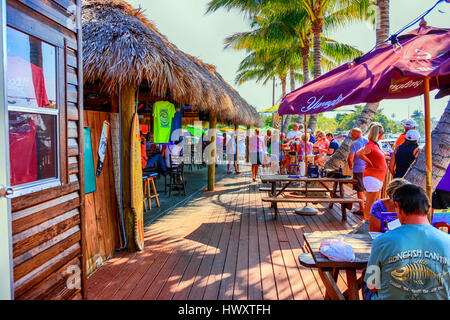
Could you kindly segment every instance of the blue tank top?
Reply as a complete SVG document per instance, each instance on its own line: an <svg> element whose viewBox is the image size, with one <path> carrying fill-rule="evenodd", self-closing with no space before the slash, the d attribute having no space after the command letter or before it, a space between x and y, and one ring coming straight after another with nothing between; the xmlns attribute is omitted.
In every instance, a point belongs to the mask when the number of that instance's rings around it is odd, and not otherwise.
<svg viewBox="0 0 450 320"><path fill-rule="evenodd" d="M414 154L414 150L418 148L418 145L414 144L410 145L406 144L403 144L398 147L395 158L396 169L393 178L403 178L410 166L414 161L416 159Z"/></svg>

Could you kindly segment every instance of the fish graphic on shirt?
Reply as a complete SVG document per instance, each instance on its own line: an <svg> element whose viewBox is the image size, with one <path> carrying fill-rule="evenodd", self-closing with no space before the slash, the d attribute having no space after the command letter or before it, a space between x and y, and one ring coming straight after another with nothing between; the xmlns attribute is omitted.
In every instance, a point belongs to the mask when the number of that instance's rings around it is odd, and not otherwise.
<svg viewBox="0 0 450 320"><path fill-rule="evenodd" d="M434 279L438 280L439 283L442 287L443 283L443 277L449 272L445 272L441 274L437 274L431 270L428 266L428 262L424 260L419 260L415 262L408 264L405 266L391 272L391 276L395 279L400 281L404 281L411 280L417 284L424 285L424 280L430 280Z"/></svg>

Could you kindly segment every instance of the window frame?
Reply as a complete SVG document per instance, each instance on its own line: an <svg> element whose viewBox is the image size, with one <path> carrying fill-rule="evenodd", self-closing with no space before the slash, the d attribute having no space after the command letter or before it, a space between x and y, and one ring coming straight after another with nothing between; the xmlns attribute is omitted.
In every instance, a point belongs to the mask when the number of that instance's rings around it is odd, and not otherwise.
<svg viewBox="0 0 450 320"><path fill-rule="evenodd" d="M61 83L64 79L61 78L61 68L63 69L59 62L61 61L61 48L55 43L50 42L30 33L15 27L7 23L6 31L10 28L14 30L36 39L53 47L55 51L55 79L56 101L56 108L36 108L10 105L6 100L6 112L9 124L9 111L37 114L51 115L56 117L55 150L56 177L42 179L18 185L12 186L13 192L12 196L9 198L15 198L32 193L41 191L62 185L64 173L61 166L63 157L67 156L62 154L63 150L61 135L61 131L63 127L63 114L62 109L64 105L65 96L62 96L60 91L61 87ZM7 87L5 91L7 96ZM10 168L8 174L11 174ZM10 161L9 156L7 161ZM9 140L8 142L8 149L9 147Z"/></svg>

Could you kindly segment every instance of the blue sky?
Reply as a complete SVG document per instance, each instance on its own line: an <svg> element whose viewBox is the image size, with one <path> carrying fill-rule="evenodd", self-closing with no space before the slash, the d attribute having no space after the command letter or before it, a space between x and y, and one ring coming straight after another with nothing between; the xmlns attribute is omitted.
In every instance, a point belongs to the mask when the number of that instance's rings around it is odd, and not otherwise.
<svg viewBox="0 0 450 320"><path fill-rule="evenodd" d="M215 65L218 71L241 95L245 99L258 110L262 110L272 105L272 82L265 85L251 81L240 86L234 83L235 76L240 62L246 54L242 52L224 48L224 39L234 33L246 31L250 29L248 22L239 10L228 11L223 9L211 14L205 15L208 0L127 0L130 4L136 7L140 6L145 9L145 14L166 37L180 49L210 64ZM434 5L437 0L390 0L390 30L392 34ZM365 52L371 49L375 43L375 29L364 23L355 23L342 30L326 35L335 40L352 45ZM387 116L396 115L392 120L399 120L406 119L410 113L417 109L423 110L424 105L423 97L417 97L405 100L385 100L380 103L380 107ZM441 3L426 19L429 25L449 28L450 3ZM434 96L437 91L431 93L431 116L439 119L447 104L448 99L434 100ZM281 86L277 84L275 95L275 101L280 100L281 92Z"/></svg>

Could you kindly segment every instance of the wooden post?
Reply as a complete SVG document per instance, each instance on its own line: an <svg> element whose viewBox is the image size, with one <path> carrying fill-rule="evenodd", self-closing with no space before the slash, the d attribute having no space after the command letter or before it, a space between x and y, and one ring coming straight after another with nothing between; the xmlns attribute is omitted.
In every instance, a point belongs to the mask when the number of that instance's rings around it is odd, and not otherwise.
<svg viewBox="0 0 450 320"><path fill-rule="evenodd" d="M214 191L215 179L215 174L216 152L216 136L217 118L216 114L212 111L210 112L209 121L209 132L212 132L212 136L210 136L210 142L208 143L212 144L212 148L210 154L208 155L209 157L208 170L208 191Z"/></svg>
<svg viewBox="0 0 450 320"><path fill-rule="evenodd" d="M121 147L122 169L123 202L123 210L125 229L127 241L127 250L130 252L136 251L134 236L134 216L131 207L131 162L130 155L131 133L131 129L133 118L135 111L135 99L136 89L132 86L126 86L121 89L121 124L122 128Z"/></svg>
<svg viewBox="0 0 450 320"><path fill-rule="evenodd" d="M425 77L424 82L424 87L425 121L425 138L426 140L425 145L426 165L427 169L426 176L426 192L431 202L432 198L432 145L431 130L430 105L429 92L430 90L429 77ZM432 216L431 215L432 210L429 210L428 217L431 223Z"/></svg>
<svg viewBox="0 0 450 320"><path fill-rule="evenodd" d="M250 126L247 126L246 139L246 162L249 163L250 163Z"/></svg>
<svg viewBox="0 0 450 320"><path fill-rule="evenodd" d="M238 172L239 170L239 125L237 124L235 124L235 135L236 152L237 166Z"/></svg>

